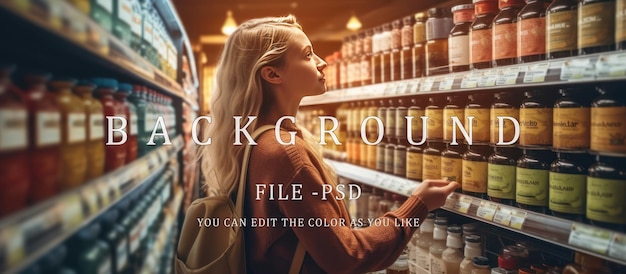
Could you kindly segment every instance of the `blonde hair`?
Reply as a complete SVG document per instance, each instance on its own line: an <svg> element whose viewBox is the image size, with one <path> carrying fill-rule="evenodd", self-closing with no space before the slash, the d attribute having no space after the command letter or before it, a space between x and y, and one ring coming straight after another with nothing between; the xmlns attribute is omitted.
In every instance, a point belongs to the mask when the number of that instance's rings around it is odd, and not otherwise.
<svg viewBox="0 0 626 274"><path fill-rule="evenodd" d="M245 146L239 146L233 145L235 130L234 116L243 116L242 124L246 124L249 116L257 116L260 112L262 105L272 103L262 101L268 98L266 94L260 73L261 68L268 66L281 66L294 29L302 30L295 17L291 15L283 17L270 17L254 19L242 23L227 39L216 70L215 88L212 92L210 107L213 124L202 130L205 141L210 135L213 144L198 147L198 154L201 169L204 176L207 195L228 195L238 183L242 157ZM297 126L306 142L306 146L314 152L315 157L322 162L322 155L320 147L315 142L309 132L301 126ZM334 173L330 167L325 165L324 177L332 183L336 183ZM250 133L255 128L257 119L252 122L249 128Z"/></svg>

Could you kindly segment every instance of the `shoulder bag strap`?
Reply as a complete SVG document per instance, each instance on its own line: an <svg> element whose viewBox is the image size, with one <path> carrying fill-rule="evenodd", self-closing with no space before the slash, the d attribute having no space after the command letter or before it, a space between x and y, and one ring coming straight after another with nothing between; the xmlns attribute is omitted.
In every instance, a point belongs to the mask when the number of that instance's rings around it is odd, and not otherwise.
<svg viewBox="0 0 626 274"><path fill-rule="evenodd" d="M293 260L290 267L289 274L298 274L300 271L302 266L306 251L301 241L298 241L298 242L295 253L294 254Z"/></svg>

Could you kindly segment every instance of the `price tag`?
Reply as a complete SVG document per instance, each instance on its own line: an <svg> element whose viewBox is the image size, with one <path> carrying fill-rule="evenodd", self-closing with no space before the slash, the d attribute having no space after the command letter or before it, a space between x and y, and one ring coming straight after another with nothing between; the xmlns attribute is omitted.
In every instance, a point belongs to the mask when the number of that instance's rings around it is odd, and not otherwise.
<svg viewBox="0 0 626 274"><path fill-rule="evenodd" d="M25 246L24 237L20 228L12 226L8 226L10 227L3 228L0 234L0 245L4 248L3 252L5 257L3 261L0 261L3 264L9 267L15 266L24 259L25 255Z"/></svg>
<svg viewBox="0 0 626 274"><path fill-rule="evenodd" d="M83 203L88 206L87 207L89 210L89 216L96 214L99 210L100 208L97 189L95 185L91 185L81 189L80 193Z"/></svg>
<svg viewBox="0 0 626 274"><path fill-rule="evenodd" d="M431 78L426 78L424 82L421 84L420 91L422 92L426 92L431 91L435 80L434 78L430 77Z"/></svg>
<svg viewBox="0 0 626 274"><path fill-rule="evenodd" d="M420 85L421 79L417 79L410 82L408 87L409 93L417 93L419 91L419 87Z"/></svg>
<svg viewBox="0 0 626 274"><path fill-rule="evenodd" d="M476 88L481 77L482 77L482 73L478 72L472 72L470 73L465 75L461 83L461 88Z"/></svg>
<svg viewBox="0 0 626 274"><path fill-rule="evenodd" d="M441 81L440 79L439 89L440 91L447 90L451 90L455 79L455 76L453 75L452 75L444 77Z"/></svg>
<svg viewBox="0 0 626 274"><path fill-rule="evenodd" d="M509 226L510 224L511 219L512 215L512 210L510 209L511 208L498 206L498 208L493 219L493 222L506 226Z"/></svg>
<svg viewBox="0 0 626 274"><path fill-rule="evenodd" d="M495 213L498 208L498 204L487 201L481 201L477 212L477 216L484 219L489 220L487 221L492 221L494 218Z"/></svg>
<svg viewBox="0 0 626 274"><path fill-rule="evenodd" d="M112 199L115 200L120 198L122 193L121 192L121 185L120 187L121 182L119 179L114 176L109 178L108 183L110 189L112 193Z"/></svg>
<svg viewBox="0 0 626 274"><path fill-rule="evenodd" d="M387 83L386 85L385 83L384 94L387 95L393 94L394 91L395 93L395 83Z"/></svg>
<svg viewBox="0 0 626 274"><path fill-rule="evenodd" d="M592 226L577 223L573 223L571 229L568 241L569 244L593 251L600 254L607 254L612 238L613 234L611 231Z"/></svg>
<svg viewBox="0 0 626 274"><path fill-rule="evenodd" d="M512 210L510 222L510 227L513 228L520 230L522 229L524 223L527 216L527 212L525 211L514 210L516 209Z"/></svg>
<svg viewBox="0 0 626 274"><path fill-rule="evenodd" d="M458 196L453 193L451 194L450 194L446 200L444 206L442 207L450 209L454 209L456 202L457 204Z"/></svg>
<svg viewBox="0 0 626 274"><path fill-rule="evenodd" d="M110 195L111 197L108 181L104 180L100 180L95 186L100 197L100 200L103 207L109 206L110 202Z"/></svg>
<svg viewBox="0 0 626 274"><path fill-rule="evenodd" d="M498 71L497 69L493 69L485 72L483 76L479 79L478 86L481 87L491 87L496 85L496 82L498 78Z"/></svg>
<svg viewBox="0 0 626 274"><path fill-rule="evenodd" d="M60 202L59 207L59 211L61 213L62 223L63 229L67 231L75 228L79 226L82 222L84 217L83 212L81 200L78 194L75 193L63 198Z"/></svg>
<svg viewBox="0 0 626 274"><path fill-rule="evenodd" d="M454 206L454 210L455 210L462 213L467 214L468 211L472 202L472 198L467 196L462 196L457 202Z"/></svg>
<svg viewBox="0 0 626 274"><path fill-rule="evenodd" d="M560 80L566 81L570 80L574 80L593 79L595 76L595 67L589 58L585 58L581 59L577 59L564 61L561 69Z"/></svg>
<svg viewBox="0 0 626 274"><path fill-rule="evenodd" d="M520 71L520 67L511 67L500 71L499 74L498 78L496 81L496 85L500 86L503 85L512 85L516 84L518 76Z"/></svg>
<svg viewBox="0 0 626 274"><path fill-rule="evenodd" d="M619 77L626 76L626 53L615 53L613 54L603 55L599 57L596 66L596 72L598 77Z"/></svg>
<svg viewBox="0 0 626 274"><path fill-rule="evenodd" d="M618 233L614 233L609 249L609 256L620 259L620 260L625 261L626 261L626 235Z"/></svg>
<svg viewBox="0 0 626 274"><path fill-rule="evenodd" d="M537 64L529 66L528 65L528 69L526 71L523 82L526 83L540 83L545 82L545 78L549 67L549 62Z"/></svg>
<svg viewBox="0 0 626 274"><path fill-rule="evenodd" d="M398 82L396 90L396 94L403 94L407 93L408 82L407 81L403 81L399 83Z"/></svg>

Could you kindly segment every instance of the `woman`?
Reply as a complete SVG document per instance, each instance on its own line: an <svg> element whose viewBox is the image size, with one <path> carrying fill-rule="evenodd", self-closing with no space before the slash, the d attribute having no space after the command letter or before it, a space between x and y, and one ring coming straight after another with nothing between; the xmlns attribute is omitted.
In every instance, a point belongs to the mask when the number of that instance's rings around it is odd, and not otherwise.
<svg viewBox="0 0 626 274"><path fill-rule="evenodd" d="M460 185L455 182L440 180L428 180L421 184L400 208L381 217L390 220L387 225L372 226L357 230L350 228L350 217L343 201L334 199L334 195L323 198L321 194L325 184L335 186L337 180L332 169L323 162L319 146L304 128L286 119L281 125L280 141L289 142L292 137L291 132L296 132L295 145L281 145L271 129L256 139L257 145L252 150L249 166L245 206L245 217L260 219L276 218L276 222L262 227L245 227L246 257L249 273L287 273L299 241L307 251L300 273L361 273L384 268L395 262L417 227L394 225L394 219L416 218L425 219L428 212L442 206L447 196ZM233 186L223 184L237 181L243 146L233 146L235 130L234 116L243 116L241 125L245 125L249 116L257 116L248 128L249 132L263 125L274 125L282 116L296 116L301 98L325 93L324 70L327 64L314 53L311 43L293 16L255 19L242 23L227 40L217 68L216 84L211 103L212 117L216 124L208 128L207 135L212 137L213 144L201 147L202 168L207 179L208 193L227 194ZM280 186L289 199L278 199L278 195L270 196L272 184L275 190ZM321 225L309 222L320 219L335 225ZM299 217L303 222L296 222Z"/></svg>

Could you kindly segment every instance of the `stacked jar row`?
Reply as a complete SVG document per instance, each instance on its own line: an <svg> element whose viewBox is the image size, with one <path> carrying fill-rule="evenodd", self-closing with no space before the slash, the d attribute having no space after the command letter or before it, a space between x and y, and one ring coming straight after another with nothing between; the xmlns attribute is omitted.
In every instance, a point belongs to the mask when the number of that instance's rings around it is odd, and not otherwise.
<svg viewBox="0 0 626 274"><path fill-rule="evenodd" d="M326 58L329 64L327 81L329 90L359 86L474 69L479 69L615 50L626 48L626 0L527 0L474 0L472 4L460 5L449 8L431 8L427 14L420 13L373 28L345 38L340 52Z"/></svg>

